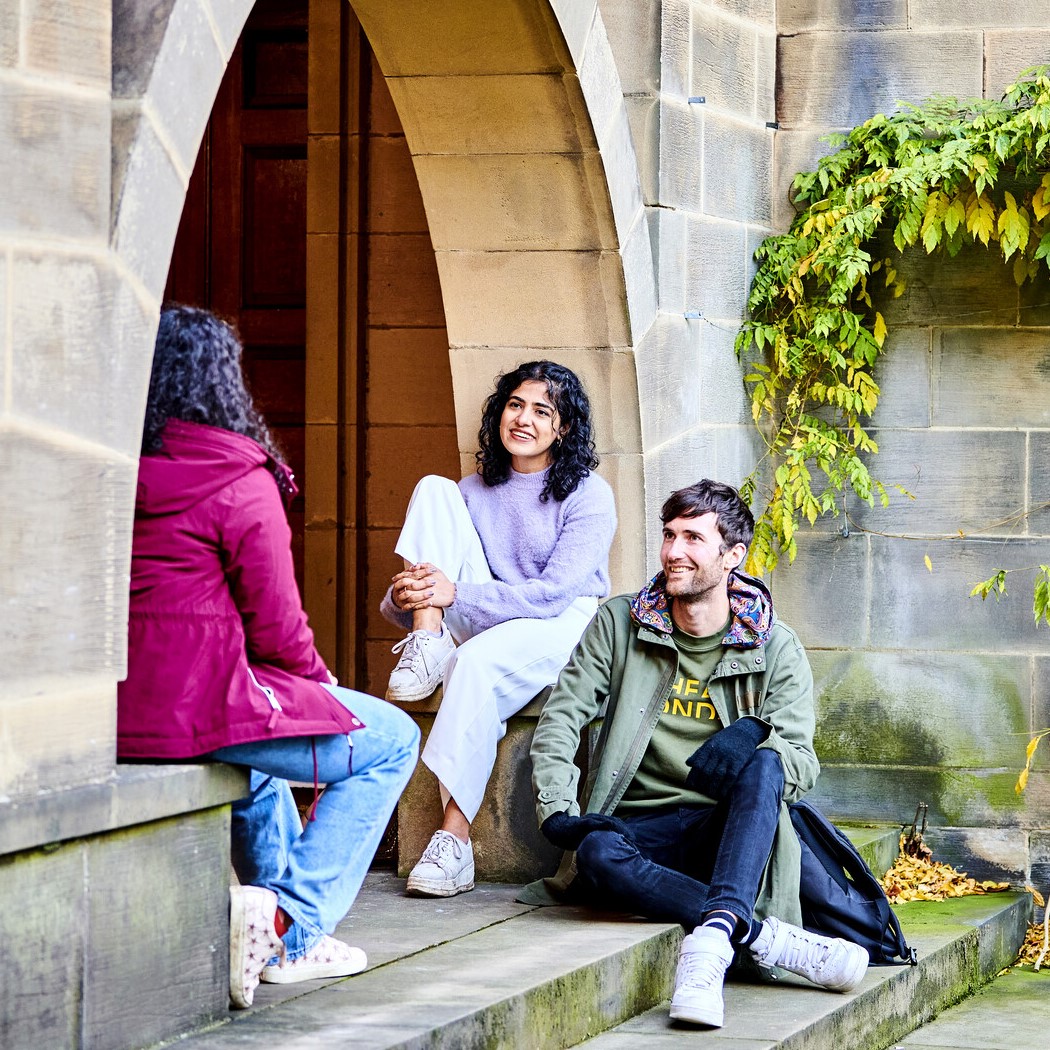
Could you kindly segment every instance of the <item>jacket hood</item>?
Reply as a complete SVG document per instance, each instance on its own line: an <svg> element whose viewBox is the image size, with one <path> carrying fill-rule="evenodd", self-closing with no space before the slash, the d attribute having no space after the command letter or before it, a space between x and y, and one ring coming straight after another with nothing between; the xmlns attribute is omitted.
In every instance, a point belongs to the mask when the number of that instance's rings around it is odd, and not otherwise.
<svg viewBox="0 0 1050 1050"><path fill-rule="evenodd" d="M283 464L278 464L254 439L220 428L170 419L163 430L163 447L159 452L143 456L140 461L136 500L137 513L156 516L187 510L258 467L268 464L287 475L292 492L291 474Z"/></svg>
<svg viewBox="0 0 1050 1050"><path fill-rule="evenodd" d="M760 580L735 570L728 577L728 589L732 619L729 629L722 641L722 645L748 649L764 645L768 639L773 625L773 607L770 592ZM665 588L666 577L662 569L639 593L631 602L631 617L637 623L667 635L672 634L673 626Z"/></svg>

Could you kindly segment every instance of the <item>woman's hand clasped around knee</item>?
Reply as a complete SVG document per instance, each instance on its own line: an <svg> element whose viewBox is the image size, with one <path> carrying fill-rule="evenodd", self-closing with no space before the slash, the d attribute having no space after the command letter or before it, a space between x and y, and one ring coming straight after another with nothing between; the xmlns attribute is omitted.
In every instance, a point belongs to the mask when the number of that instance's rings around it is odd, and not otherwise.
<svg viewBox="0 0 1050 1050"><path fill-rule="evenodd" d="M408 568L392 577L392 586L391 597L394 604L403 611L412 612L428 608L447 608L454 603L456 595L456 586L440 569L429 563L419 563Z"/></svg>

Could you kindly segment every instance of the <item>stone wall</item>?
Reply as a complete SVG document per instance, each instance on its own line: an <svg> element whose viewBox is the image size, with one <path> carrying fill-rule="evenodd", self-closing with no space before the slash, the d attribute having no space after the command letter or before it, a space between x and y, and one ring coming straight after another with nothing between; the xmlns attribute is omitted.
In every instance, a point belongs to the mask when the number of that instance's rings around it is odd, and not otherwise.
<svg viewBox="0 0 1050 1050"><path fill-rule="evenodd" d="M894 494L888 510L846 499L850 520L827 521L800 538L797 562L774 572L774 596L780 613L797 627L812 657L819 699L818 749L825 767L816 796L835 815L910 822L920 800L930 804L931 842L940 857L965 866L976 876L1049 883L1047 813L1050 785L1044 751L1023 799L1013 789L1030 731L1050 724L1049 629L1032 625L1030 573L1009 577L1009 596L998 604L967 598L972 585L1002 567L1032 566L1048 561L1050 522L1045 508L1050 384L1050 283L1045 274L1018 292L1007 267L992 252L972 248L953 260L910 250L901 263L909 288L901 299L880 304L891 331L878 378L883 390L874 426L880 450L870 467L884 483L903 485L916 499ZM820 136L935 94L995 97L1025 66L1050 61L1050 33L1046 5L920 2L864 4L796 1L778 4L777 134L774 215L778 229L791 222L787 189L796 170L811 170L826 146Z"/></svg>

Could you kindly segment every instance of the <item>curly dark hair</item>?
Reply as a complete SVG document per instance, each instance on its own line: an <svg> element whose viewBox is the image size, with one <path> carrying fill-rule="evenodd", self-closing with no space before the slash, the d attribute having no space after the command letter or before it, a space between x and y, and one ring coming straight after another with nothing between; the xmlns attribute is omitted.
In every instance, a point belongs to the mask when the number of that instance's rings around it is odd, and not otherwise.
<svg viewBox="0 0 1050 1050"><path fill-rule="evenodd" d="M241 365L242 345L235 328L207 310L179 304L166 304L162 309L155 347L142 441L142 454L157 453L162 447L162 431L171 419L210 425L252 438L279 463L283 460L280 449L253 403L245 381Z"/></svg>
<svg viewBox="0 0 1050 1050"><path fill-rule="evenodd" d="M495 389L485 402L479 436L479 450L475 455L479 472L487 486L493 487L507 482L511 473L511 455L500 438L501 416L511 395L524 381L539 381L545 384L565 433L550 447L551 465L539 499L546 503L552 495L559 502L567 498L598 464L592 432L590 403L578 377L568 368L548 360L521 363L515 370L498 376Z"/></svg>
<svg viewBox="0 0 1050 1050"><path fill-rule="evenodd" d="M716 525L722 538L722 553L737 544L750 545L754 531L754 519L752 513L735 488L729 485L708 479L702 479L695 484L673 492L663 504L660 516L664 525L677 518L694 518L710 512L717 514Z"/></svg>

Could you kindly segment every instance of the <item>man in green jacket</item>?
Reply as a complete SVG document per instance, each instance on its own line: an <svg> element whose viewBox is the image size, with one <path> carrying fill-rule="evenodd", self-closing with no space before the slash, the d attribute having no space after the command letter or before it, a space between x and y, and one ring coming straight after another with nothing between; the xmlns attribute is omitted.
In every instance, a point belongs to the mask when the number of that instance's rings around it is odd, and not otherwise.
<svg viewBox="0 0 1050 1050"><path fill-rule="evenodd" d="M578 902L681 923L689 933L683 941L670 1013L673 1019L717 1028L723 1022L722 981L737 948L763 967L778 966L831 990L848 991L862 979L869 959L866 950L847 941L815 935L800 928L799 847L785 806L810 790L820 770L812 745L814 718L811 671L796 633L775 617L767 588L739 571L754 532L754 517L733 487L706 479L672 494L662 508L661 572L637 595L612 598L597 613L555 686L537 725L531 752L538 818L547 839L575 855L549 886ZM583 728L603 712L603 720L580 805L579 771L574 762Z"/></svg>

